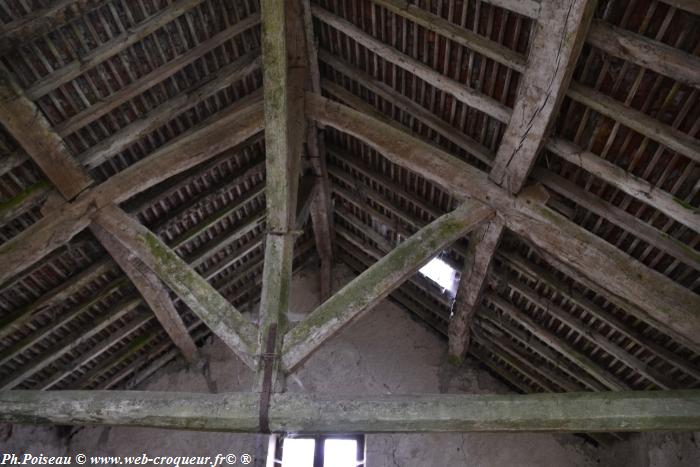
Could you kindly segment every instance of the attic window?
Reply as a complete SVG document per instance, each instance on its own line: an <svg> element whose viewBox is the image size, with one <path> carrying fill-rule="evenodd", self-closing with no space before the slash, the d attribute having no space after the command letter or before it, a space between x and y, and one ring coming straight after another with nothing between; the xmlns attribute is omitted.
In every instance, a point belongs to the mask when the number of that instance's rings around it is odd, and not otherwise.
<svg viewBox="0 0 700 467"><path fill-rule="evenodd" d="M275 448L276 452L274 466L279 467L364 467L364 435L320 435L316 436L290 437L278 438Z"/></svg>
<svg viewBox="0 0 700 467"><path fill-rule="evenodd" d="M418 271L424 276L434 282L440 287L454 297L456 293L457 283L457 271L439 258L437 257L432 259Z"/></svg>

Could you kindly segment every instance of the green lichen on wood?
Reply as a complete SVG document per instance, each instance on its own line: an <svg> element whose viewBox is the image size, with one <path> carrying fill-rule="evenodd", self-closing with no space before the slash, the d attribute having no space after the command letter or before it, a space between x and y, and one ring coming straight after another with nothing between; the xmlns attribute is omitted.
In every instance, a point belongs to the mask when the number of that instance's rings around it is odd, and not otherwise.
<svg viewBox="0 0 700 467"><path fill-rule="evenodd" d="M40 181L30 186L14 197L6 201L0 202L0 218L1 218L19 206L28 198L39 191L47 189L49 185L47 181Z"/></svg>

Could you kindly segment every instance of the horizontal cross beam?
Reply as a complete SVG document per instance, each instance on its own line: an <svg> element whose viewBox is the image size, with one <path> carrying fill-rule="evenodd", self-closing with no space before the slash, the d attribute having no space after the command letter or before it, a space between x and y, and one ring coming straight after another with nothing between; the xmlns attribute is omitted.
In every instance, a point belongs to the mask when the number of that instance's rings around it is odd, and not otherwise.
<svg viewBox="0 0 700 467"><path fill-rule="evenodd" d="M318 433L353 432L374 433L381 432L404 433L437 432L514 432L519 431L556 432L700 431L700 390L681 391L648 391L605 393L576 393L513 395L334 395L285 393L272 395L269 408L269 427L272 432ZM42 424L122 425L186 430L241 432L259 432L259 395L254 393L229 393L219 394L127 391L0 391L0 422Z"/></svg>

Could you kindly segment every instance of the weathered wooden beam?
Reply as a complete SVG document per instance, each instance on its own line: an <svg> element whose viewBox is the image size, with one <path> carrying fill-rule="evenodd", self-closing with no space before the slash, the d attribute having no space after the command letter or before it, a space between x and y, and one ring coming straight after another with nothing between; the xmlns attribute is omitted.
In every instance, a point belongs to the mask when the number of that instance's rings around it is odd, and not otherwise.
<svg viewBox="0 0 700 467"><path fill-rule="evenodd" d="M26 91L27 95L32 101L39 98L96 66L105 60L117 54L142 40L186 12L200 4L204 0L178 0L132 28L123 32L77 59L60 68L32 84Z"/></svg>
<svg viewBox="0 0 700 467"><path fill-rule="evenodd" d="M486 0L486 3L508 10L529 18L536 19L538 18L541 6L541 3L535 0ZM683 2L688 0L679 0Z"/></svg>
<svg viewBox="0 0 700 467"><path fill-rule="evenodd" d="M257 26L260 20L259 14L252 14L212 37L127 85L105 99L95 103L67 119L55 127L55 131L64 137L73 133L83 127L105 115L121 105L160 83L162 83L182 69L224 44L231 39Z"/></svg>
<svg viewBox="0 0 700 467"><path fill-rule="evenodd" d="M137 257L177 294L204 323L238 356L251 368L256 368L257 345L255 339L258 330L240 312L227 301L203 278L181 259L155 235L118 208L107 206L97 214L95 221L107 230Z"/></svg>
<svg viewBox="0 0 700 467"><path fill-rule="evenodd" d="M107 3L107 0L62 0L52 4L48 7L34 11L28 15L4 25L3 30L0 34L0 55L4 55L14 49L31 42L78 17Z"/></svg>
<svg viewBox="0 0 700 467"><path fill-rule="evenodd" d="M182 353L187 362L194 363L198 357L197 348L187 330L182 319L176 309L165 286L150 268L143 264L138 258L99 223L91 224L91 230L96 237L137 289L175 345Z"/></svg>
<svg viewBox="0 0 700 467"><path fill-rule="evenodd" d="M516 431L557 432L686 431L700 430L700 390L680 391L644 391L613 393L581 393L514 395L378 395L274 394L271 399L269 416L271 432L320 433L355 432L367 433L390 432L396 433L427 432L512 432ZM232 432L259 432L258 395L253 393L204 394L194 393L125 391L2 391L0 395L0 420L9 423L38 424L66 424L139 426L186 430L202 430Z"/></svg>
<svg viewBox="0 0 700 467"><path fill-rule="evenodd" d="M499 43L465 28L459 26L414 4L401 0L373 0L374 3L403 18L427 29L497 62L522 73L526 67L526 58L521 54L503 46Z"/></svg>
<svg viewBox="0 0 700 467"><path fill-rule="evenodd" d="M621 58L692 87L700 88L700 58L663 43L615 26L602 20L594 20L591 26L590 33L586 40L592 45L611 55Z"/></svg>
<svg viewBox="0 0 700 467"><path fill-rule="evenodd" d="M662 122L613 98L586 86L576 83L572 83L566 95L601 114L612 119L644 136L649 138L700 164L700 144L697 139Z"/></svg>
<svg viewBox="0 0 700 467"><path fill-rule="evenodd" d="M125 316L140 305L141 302L138 297L132 297L121 302L116 308L114 312L99 318L90 329L78 331L71 334L62 339L37 358L32 359L30 364L11 375L6 378L0 386L1 390L12 389L30 377L48 366L66 354L78 348L99 333Z"/></svg>
<svg viewBox="0 0 700 467"><path fill-rule="evenodd" d="M325 341L379 302L409 277L432 256L493 216L493 211L476 201L467 201L452 212L444 215L419 231L343 288L321 305L289 332L285 338L282 361L286 371L292 371Z"/></svg>
<svg viewBox="0 0 700 467"><path fill-rule="evenodd" d="M93 169L113 157L117 155L142 137L164 125L180 114L196 106L221 90L245 78L260 67L259 51L254 50L209 75L207 80L196 87L186 89L159 105L151 109L140 118L136 119L119 130L77 156L83 166L89 169Z"/></svg>
<svg viewBox="0 0 700 467"><path fill-rule="evenodd" d="M686 203L654 185L593 153L584 149L569 141L559 138L550 138L546 146L548 150L570 163L588 172L638 200L660 211L667 216L697 232L700 232L700 213L688 207Z"/></svg>
<svg viewBox="0 0 700 467"><path fill-rule="evenodd" d="M263 129L263 115L261 94L257 92L244 98L216 115L217 119L182 136L158 149L151 155L110 178L105 182L85 193L73 203L65 203L9 241L0 246L0 284L35 263L55 249L66 243L89 224L89 214L104 206L114 203L120 203L168 178L206 161L227 149L241 143Z"/></svg>
<svg viewBox="0 0 700 467"><path fill-rule="evenodd" d="M38 165L66 200L70 200L74 198L92 184L91 178L84 172L63 141L53 130L50 123L32 101L28 99L14 80L6 68L0 65L0 120L6 129Z"/></svg>
<svg viewBox="0 0 700 467"><path fill-rule="evenodd" d="M512 110L494 99L470 88L436 71L419 61L376 39L351 23L320 7L313 5L312 9L313 15L321 21L349 36L350 38L385 60L399 67L425 81L438 89L451 95L461 102L490 116L503 123L508 123Z"/></svg>
<svg viewBox="0 0 700 467"><path fill-rule="evenodd" d="M14 197L8 200L0 202L0 225L4 225L27 211L40 204L45 202L53 192L53 191L48 181L42 180L31 185L18 194Z"/></svg>
<svg viewBox="0 0 700 467"><path fill-rule="evenodd" d="M612 296L627 304L623 308L645 320L651 320L684 343L696 343L700 330L700 297L659 273L648 268L598 237L576 225L543 204L541 190L529 190L515 197L488 180L484 173L441 150L378 120L326 99L307 94L306 112L313 118L363 140L393 162L421 175L461 199L472 197L495 208L503 218L507 227L540 249L556 256L558 260L606 290Z"/></svg>
<svg viewBox="0 0 700 467"><path fill-rule="evenodd" d="M318 180L317 187L310 211L317 252L320 262L320 268L319 283L321 300L325 300L330 296L332 289L333 237L331 191L329 178L326 165L326 151L324 134L320 132L315 121L307 120L307 153L312 169ZM310 0L301 0L300 4L303 23L303 32L306 45L306 52L305 56L308 73L307 87L316 94L321 94L321 84L318 54L318 46L314 30Z"/></svg>
<svg viewBox="0 0 700 467"><path fill-rule="evenodd" d="M629 388L623 381L583 353L577 349L567 341L546 328L519 310L509 302L493 293L485 293L486 300L491 303L503 313L526 329L534 336L563 355L572 362L578 366L610 390L617 391L625 390ZM488 313L494 313L490 309Z"/></svg>
<svg viewBox="0 0 700 467"><path fill-rule="evenodd" d="M489 178L515 195L522 189L543 145L569 85L595 9L596 0L542 0L541 11L535 26L534 37L529 55L527 68L520 82L512 116L501 141Z"/></svg>
<svg viewBox="0 0 700 467"><path fill-rule="evenodd" d="M448 351L450 359L457 364L463 360L469 348L471 321L480 304L482 294L493 258L504 229L502 221L497 219L479 227L471 234L464 267L460 279L455 300L453 315L449 324L448 333L449 342Z"/></svg>

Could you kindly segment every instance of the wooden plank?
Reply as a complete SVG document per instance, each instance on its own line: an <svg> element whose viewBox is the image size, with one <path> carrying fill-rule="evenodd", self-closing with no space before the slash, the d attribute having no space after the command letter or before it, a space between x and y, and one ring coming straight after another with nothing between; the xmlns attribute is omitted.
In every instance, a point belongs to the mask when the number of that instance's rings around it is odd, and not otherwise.
<svg viewBox="0 0 700 467"><path fill-rule="evenodd" d="M613 393L578 393L515 395L452 394L388 395L274 394L270 406L270 427L272 432L320 433L355 432L370 433L467 432L471 431L492 432L610 432L633 431L692 431L700 429L700 390L679 391L640 391ZM259 431L258 395L253 393L204 394L196 393L123 391L2 391L0 395L0 420L7 423L40 424L139 426L174 429L253 433Z"/></svg>
<svg viewBox="0 0 700 467"><path fill-rule="evenodd" d="M142 40L178 17L200 4L204 0L177 0L147 19L118 35L82 56L33 83L26 91L27 96L32 100L36 100L72 80L111 57L123 51Z"/></svg>
<svg viewBox="0 0 700 467"><path fill-rule="evenodd" d="M497 219L479 227L471 234L464 266L460 279L455 299L453 315L450 321L448 332L449 343L448 348L449 358L458 365L465 357L469 347L471 322L480 304L482 293L486 285L486 281L493 258L504 229L503 222Z"/></svg>
<svg viewBox="0 0 700 467"><path fill-rule="evenodd" d="M403 18L427 29L495 61L522 73L526 68L526 57L490 39L465 28L461 27L414 4L409 3L403 0L373 0L374 3Z"/></svg>
<svg viewBox="0 0 700 467"><path fill-rule="evenodd" d="M18 272L27 268L57 248L66 243L89 224L89 214L104 206L114 203L120 203L168 178L191 168L208 160L227 149L241 143L263 129L263 115L261 94L256 92L240 100L230 107L216 114L216 120L199 127L155 151L148 157L134 164L83 195L73 203L65 203L15 237L0 246L0 285Z"/></svg>
<svg viewBox="0 0 700 467"><path fill-rule="evenodd" d="M237 309L222 297L210 284L181 259L156 236L139 223L118 208L107 206L94 219L137 257L177 294L204 323L243 361L251 368L256 368L257 345L255 339L258 330Z"/></svg>
<svg viewBox="0 0 700 467"><path fill-rule="evenodd" d="M126 248L99 223L91 224L92 232L119 266L129 278L146 302L170 338L182 353L186 361L191 364L197 360L198 356L197 348L192 338L189 334L181 317L175 307L165 286L150 268L144 265L130 250Z"/></svg>
<svg viewBox="0 0 700 467"><path fill-rule="evenodd" d="M39 166L45 174L66 200L70 200L74 198L92 184L91 178L84 172L63 141L53 130L50 123L32 101L28 99L11 76L8 70L0 65L0 120L5 128Z"/></svg>
<svg viewBox="0 0 700 467"><path fill-rule="evenodd" d="M512 117L502 138L489 178L512 193L517 194L523 187L540 151L566 93L588 31L597 1L592 0L543 0L535 30L526 70L520 82Z"/></svg>
<svg viewBox="0 0 700 467"><path fill-rule="evenodd" d="M439 218L412 236L318 307L285 336L282 363L286 371L291 371L299 365L324 342L378 303L409 277L432 256L493 216L493 211L478 202L468 201L453 211Z"/></svg>
<svg viewBox="0 0 700 467"><path fill-rule="evenodd" d="M508 123L512 110L494 99L472 89L436 71L419 61L400 52L393 47L382 42L366 33L361 29L351 23L320 7L313 5L312 9L313 15L321 21L344 33L352 39L380 57L425 81L431 85L453 96L458 100L468 106L483 112L501 122Z"/></svg>
<svg viewBox="0 0 700 467"><path fill-rule="evenodd" d="M587 42L609 54L631 62L691 87L700 88L700 58L663 43L615 26L602 20L595 19L592 24Z"/></svg>
<svg viewBox="0 0 700 467"><path fill-rule="evenodd" d="M606 290L608 295L617 297L627 311L641 319L653 321L662 329L692 348L699 348L697 337L700 333L700 297L661 274L650 269L600 238L576 225L543 204L547 196L538 189L528 190L515 197L488 180L482 172L445 152L389 125L337 103L308 93L306 106L309 116L362 140L381 153L389 160L416 173L444 188L459 199L473 198L492 206L503 218L507 227L543 251L556 255L559 261Z"/></svg>
<svg viewBox="0 0 700 467"><path fill-rule="evenodd" d="M599 113L616 121L642 135L649 138L700 164L700 142L691 136L676 129L642 112L632 108L613 98L578 83L572 83L567 93L569 97L589 107Z"/></svg>
<svg viewBox="0 0 700 467"><path fill-rule="evenodd" d="M686 203L667 192L654 186L645 180L635 175L589 151L587 151L573 143L560 138L550 138L546 145L548 150L570 163L583 169L636 199L660 211L667 216L697 232L700 232L700 213L688 207Z"/></svg>
<svg viewBox="0 0 700 467"><path fill-rule="evenodd" d="M0 225L4 225L38 205L45 202L53 192L54 193L48 181L42 180L31 185L9 200L0 202Z"/></svg>
<svg viewBox="0 0 700 467"><path fill-rule="evenodd" d="M501 8L520 14L520 15L534 19L538 18L541 6L541 3L535 0L484 0L488 3ZM679 0L682 1L689 1L687 0Z"/></svg>

